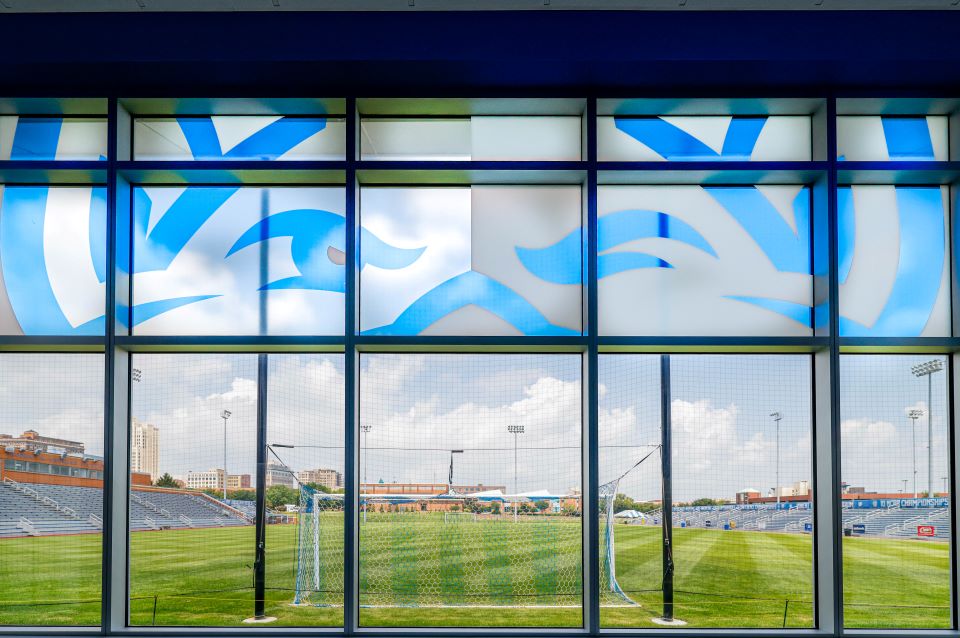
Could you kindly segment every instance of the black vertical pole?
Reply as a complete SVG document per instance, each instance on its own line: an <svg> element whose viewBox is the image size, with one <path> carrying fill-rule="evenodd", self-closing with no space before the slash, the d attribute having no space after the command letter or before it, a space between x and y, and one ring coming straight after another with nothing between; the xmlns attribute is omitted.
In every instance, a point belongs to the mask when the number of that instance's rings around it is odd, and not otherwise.
<svg viewBox="0 0 960 638"><path fill-rule="evenodd" d="M255 610L254 617L258 619L265 616L265 545L266 515L265 495L266 489L267 443L267 429L266 425L267 405L267 387L268 355L259 353L258 359L257 408L257 466L256 487L256 551L254 567Z"/></svg>
<svg viewBox="0 0 960 638"><path fill-rule="evenodd" d="M674 617L674 572L672 528L672 470L670 357L664 354L661 358L661 454L662 476L662 556L663 578L662 582L663 608L662 618L670 622Z"/></svg>

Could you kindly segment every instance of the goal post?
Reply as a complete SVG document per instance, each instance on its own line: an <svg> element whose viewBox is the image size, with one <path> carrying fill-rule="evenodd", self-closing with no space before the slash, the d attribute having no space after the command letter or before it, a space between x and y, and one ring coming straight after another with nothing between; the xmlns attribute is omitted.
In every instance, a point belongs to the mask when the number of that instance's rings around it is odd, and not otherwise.
<svg viewBox="0 0 960 638"><path fill-rule="evenodd" d="M337 606L342 604L343 561L343 495L325 493L301 485L297 516L296 553L296 577L293 605L326 606Z"/></svg>

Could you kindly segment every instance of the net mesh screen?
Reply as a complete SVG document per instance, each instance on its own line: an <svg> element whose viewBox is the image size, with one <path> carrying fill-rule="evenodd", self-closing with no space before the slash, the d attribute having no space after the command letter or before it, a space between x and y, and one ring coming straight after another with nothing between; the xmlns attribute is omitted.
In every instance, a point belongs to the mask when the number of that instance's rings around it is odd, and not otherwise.
<svg viewBox="0 0 960 638"><path fill-rule="evenodd" d="M360 589L361 623L381 623L381 610L395 608L569 608L567 616L548 616L566 624L578 624L582 593L581 554L581 357L562 355L363 355L361 359L360 460ZM470 616L472 624L503 624L517 622L512 615L492 612ZM411 622L458 623L454 614L417 615Z"/></svg>
<svg viewBox="0 0 960 638"><path fill-rule="evenodd" d="M100 617L103 492L103 355L91 354L24 354L0 353L0 434L9 436L0 443L0 582L11 584L0 598L0 625L98 625Z"/></svg>
<svg viewBox="0 0 960 638"><path fill-rule="evenodd" d="M951 530L949 488L950 469L946 357L938 356L900 355L845 355L841 357L841 448L843 499L844 618L846 626L870 628L950 628L950 538Z"/></svg>

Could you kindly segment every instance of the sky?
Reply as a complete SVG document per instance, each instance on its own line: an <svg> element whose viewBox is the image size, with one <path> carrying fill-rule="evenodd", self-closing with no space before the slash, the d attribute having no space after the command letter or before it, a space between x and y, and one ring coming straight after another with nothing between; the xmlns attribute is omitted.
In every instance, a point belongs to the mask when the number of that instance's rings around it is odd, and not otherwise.
<svg viewBox="0 0 960 638"><path fill-rule="evenodd" d="M361 481L446 483L453 455L454 483L504 487L508 491L565 493L582 486L580 356L571 354L521 355L362 354L360 362L360 423L370 430L361 436ZM737 490L750 487L766 492L777 482L776 424L769 413L780 412L780 485L811 479L811 361L808 355L675 355L671 357L674 495L679 502L702 497L732 499ZM132 415L161 428L160 470L176 476L223 466L224 442L222 411L228 409L227 472L256 474L256 354L136 354L132 366L142 371L132 390ZM932 357L900 355L844 355L841 359L842 480L875 492L913 490L913 445L909 408L927 409L927 382L910 374L910 367ZM102 356L93 354L10 354L0 355L0 433L18 434L26 429L85 442L90 454L102 454ZM269 355L268 388L268 440L278 456L295 470L343 467L343 362L340 354ZM657 355L602 355L600 367L600 482L619 479L618 491L643 500L659 499L660 388ZM947 468L946 374L933 376L934 488L940 491ZM916 423L917 488L924 491L927 479L925 414ZM524 425L524 434L509 434L509 425ZM651 451L655 453L637 468L632 467Z"/></svg>

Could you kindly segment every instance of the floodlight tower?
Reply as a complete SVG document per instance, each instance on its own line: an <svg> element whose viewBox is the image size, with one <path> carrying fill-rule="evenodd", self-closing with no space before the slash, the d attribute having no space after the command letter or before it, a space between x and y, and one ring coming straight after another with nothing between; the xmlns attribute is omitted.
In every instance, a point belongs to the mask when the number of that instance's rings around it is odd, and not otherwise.
<svg viewBox="0 0 960 638"><path fill-rule="evenodd" d="M367 474L368 468L367 434L371 431L372 426L368 424L364 424L360 426L360 428L363 434L363 449L364 453L363 466L364 473L363 484L368 484ZM367 512L367 507L366 498L364 498L363 511L363 516L364 522L366 522ZM362 497L363 492L362 485L360 492Z"/></svg>
<svg viewBox="0 0 960 638"><path fill-rule="evenodd" d="M775 485L776 507L779 511L780 503L780 423L782 416L780 412L773 412L768 416L772 417L776 425L776 459L775 463L776 467L776 481Z"/></svg>
<svg viewBox="0 0 960 638"><path fill-rule="evenodd" d="M526 426L522 425L508 425L508 432L514 434L514 497L518 492L518 470L517 455L518 435L523 434ZM517 505L516 498L515 498L512 506L515 522L519 521L518 520Z"/></svg>
<svg viewBox="0 0 960 638"><path fill-rule="evenodd" d="M232 415L231 411L224 409L220 415L223 420L224 425L223 430L224 435L223 444L223 498L225 502L227 498L227 484L228 480L227 465L227 421Z"/></svg>
<svg viewBox="0 0 960 638"><path fill-rule="evenodd" d="M912 409L908 411L907 415L912 421L912 437L913 459L913 487L914 499L918 498L917 485L916 448L916 421L925 411L918 409Z"/></svg>
<svg viewBox="0 0 960 638"><path fill-rule="evenodd" d="M928 496L932 498L933 494L933 466L932 443L932 376L943 369L943 362L939 359L932 359L932 360L912 366L911 371L917 378L925 376L928 378L928 392L927 413L928 435Z"/></svg>

